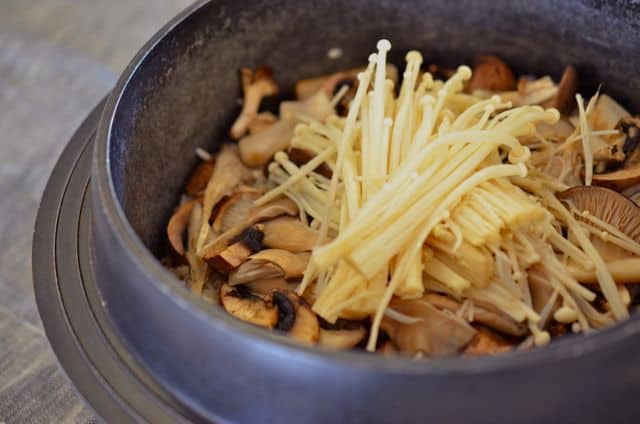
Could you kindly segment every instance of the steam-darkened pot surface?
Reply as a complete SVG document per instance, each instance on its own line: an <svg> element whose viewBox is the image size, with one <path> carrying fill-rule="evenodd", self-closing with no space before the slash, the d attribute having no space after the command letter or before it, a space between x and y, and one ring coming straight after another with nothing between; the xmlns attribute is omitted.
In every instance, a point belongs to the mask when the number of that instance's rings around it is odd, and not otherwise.
<svg viewBox="0 0 640 424"><path fill-rule="evenodd" d="M441 360L414 362L351 353L335 354L298 347L285 340L234 321L219 310L194 298L153 257L163 243L163 229L195 160L195 147L212 149L227 140L226 131L239 108L234 100L239 96L238 68L270 64L281 87L292 87L296 79L362 65L380 37L392 40L392 60L401 66L407 49L420 49L426 61L451 65L469 62L477 53L498 53L519 72L558 75L567 62L577 65L583 91L590 92L602 81L604 90L633 110L640 110L640 56L636 47L640 39L640 6L623 2L583 1L322 1L291 1L217 1L200 3L158 34L138 55L122 77L106 107L98 134L93 176L94 256L97 277L110 317L138 360L182 402L208 419L262 422L391 422L410 421L539 422L543 419L580 418L592 423L616 413L621 420L640 414L640 405L633 401L640 393L638 317L595 336L562 341L546 349L499 358ZM329 61L326 51L337 46L344 51L342 58Z"/></svg>

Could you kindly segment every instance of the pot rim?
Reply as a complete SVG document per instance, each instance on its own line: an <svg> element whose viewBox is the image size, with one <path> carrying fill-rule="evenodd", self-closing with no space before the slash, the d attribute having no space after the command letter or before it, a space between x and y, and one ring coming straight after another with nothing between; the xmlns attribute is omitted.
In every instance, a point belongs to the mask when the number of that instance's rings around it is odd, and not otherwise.
<svg viewBox="0 0 640 424"><path fill-rule="evenodd" d="M601 331L557 341L548 346L527 351L517 351L495 356L439 358L417 361L402 356L390 357L356 351L333 351L323 348L303 345L275 332L266 331L231 317L220 308L211 305L178 285L178 279L167 270L142 242L129 222L117 198L111 173L109 150L115 116L121 100L131 81L150 55L166 37L173 33L190 17L209 4L213 0L199 0L178 14L153 35L136 54L119 78L106 103L97 129L92 167L92 184L101 203L92 207L101 207L116 240L126 252L134 257L136 265L164 296L169 296L183 313L191 314L198 319L206 320L213 328L239 336L251 338L255 345L259 343L270 349L279 350L283 356L295 355L300 359L386 373L410 374L430 376L449 374L468 375L491 373L520 369L552 362L572 359L623 343L631 336L640 334L640 314L634 314L628 319Z"/></svg>

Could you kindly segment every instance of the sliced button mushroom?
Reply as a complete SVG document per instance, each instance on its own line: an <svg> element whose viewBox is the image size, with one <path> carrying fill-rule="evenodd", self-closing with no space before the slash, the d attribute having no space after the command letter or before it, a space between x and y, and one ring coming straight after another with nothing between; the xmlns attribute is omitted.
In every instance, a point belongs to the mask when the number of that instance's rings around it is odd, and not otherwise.
<svg viewBox="0 0 640 424"><path fill-rule="evenodd" d="M187 183L185 191L189 195L193 197L201 196L205 189L209 180L213 174L214 166L214 159L200 162L192 173Z"/></svg>
<svg viewBox="0 0 640 424"><path fill-rule="evenodd" d="M410 301L394 299L389 306L401 314L420 320L414 323L402 323L386 316L382 322L382 327L396 346L403 352L414 354L421 352L426 355L435 356L453 355L457 353L469 343L476 334L476 330L465 321L457 317L452 313L439 310L423 299Z"/></svg>
<svg viewBox="0 0 640 424"><path fill-rule="evenodd" d="M207 260L210 265L219 271L227 273L241 266L253 253L251 249L241 242L236 242L229 246L217 255Z"/></svg>
<svg viewBox="0 0 640 424"><path fill-rule="evenodd" d="M468 355L495 355L505 353L513 350L512 344L502 337L495 333L487 329L482 328L478 328L475 336L466 348L465 347L464 353Z"/></svg>
<svg viewBox="0 0 640 424"><path fill-rule="evenodd" d="M262 242L263 238L263 233L259 230L252 227L247 227L242 233L232 240L230 245L218 254L206 260L216 269L226 273L238 267L244 262L253 254L259 251L263 248Z"/></svg>
<svg viewBox="0 0 640 424"><path fill-rule="evenodd" d="M256 116L261 102L263 98L274 95L278 93L278 86L273 79L271 68L264 66L259 68L253 73L250 69L244 68L241 71L241 80L244 97L242 111L234 123L230 131L231 138L238 139L248 131L249 126Z"/></svg>
<svg viewBox="0 0 640 424"><path fill-rule="evenodd" d="M221 286L220 291L220 302L225 310L233 316L241 320L266 328L273 328L278 324L279 318L279 310L271 301L263 299L252 294L242 287L232 287L226 284Z"/></svg>
<svg viewBox="0 0 640 424"><path fill-rule="evenodd" d="M240 266L229 275L229 283L234 285L247 283L255 280L275 278L284 278L288 279L301 277L308 263L310 257L310 253L294 253L280 249L267 249L250 256L248 260Z"/></svg>
<svg viewBox="0 0 640 424"><path fill-rule="evenodd" d="M273 293L273 303L278 306L279 314L278 324L275 328L286 333L293 338L303 343L312 344L317 342L320 336L320 328L318 318L306 302L293 291L287 290L275 290Z"/></svg>
<svg viewBox="0 0 640 424"><path fill-rule="evenodd" d="M338 350L351 349L358 345L365 337L367 333L366 329L363 326L356 329L334 330L321 329L318 343L322 346L326 347L330 349Z"/></svg>
<svg viewBox="0 0 640 424"><path fill-rule="evenodd" d="M266 247L274 249L282 249L293 252L311 251L316 244L318 239L318 232L312 229L296 218L285 216L266 221L261 224L264 235L263 243Z"/></svg>
<svg viewBox="0 0 640 424"><path fill-rule="evenodd" d="M472 76L467 85L467 91L472 92L476 90L485 90L495 92L500 92L512 90L516 89L516 81L513 72L509 66L496 56L490 55L482 55L477 58L474 65Z"/></svg>
<svg viewBox="0 0 640 424"><path fill-rule="evenodd" d="M557 194L558 198L565 201L570 201L580 213L585 211L616 228L628 236L636 242L640 244L640 208L633 202L616 191L607 188L594 186L578 186Z"/></svg>
<svg viewBox="0 0 640 424"><path fill-rule="evenodd" d="M189 222L193 207L201 201L201 199L193 199L180 205L176 210L170 219L167 226L167 237L172 248L175 253L182 257L185 255L184 238Z"/></svg>
<svg viewBox="0 0 640 424"><path fill-rule="evenodd" d="M266 279L255 280L245 284L252 292L263 296L270 295L273 291L277 289L282 290L295 290L299 282L290 282L283 278L270 278Z"/></svg>

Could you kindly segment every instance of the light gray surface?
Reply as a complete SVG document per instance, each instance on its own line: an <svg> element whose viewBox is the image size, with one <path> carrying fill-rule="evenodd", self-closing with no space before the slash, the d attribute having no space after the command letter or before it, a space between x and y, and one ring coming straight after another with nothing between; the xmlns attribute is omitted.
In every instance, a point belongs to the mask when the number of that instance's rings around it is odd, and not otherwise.
<svg viewBox="0 0 640 424"><path fill-rule="evenodd" d="M95 420L92 412L75 393L59 368L42 330L33 295L31 272L31 239L38 203L49 175L58 156L77 127L96 103L105 95L136 50L162 25L191 1L184 0L0 0L0 423L91 422Z"/></svg>

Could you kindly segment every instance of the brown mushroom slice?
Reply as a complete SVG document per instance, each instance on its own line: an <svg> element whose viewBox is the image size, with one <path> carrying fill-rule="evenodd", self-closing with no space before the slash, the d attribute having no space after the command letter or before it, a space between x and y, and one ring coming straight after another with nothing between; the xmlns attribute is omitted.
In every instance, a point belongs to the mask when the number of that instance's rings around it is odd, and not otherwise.
<svg viewBox="0 0 640 424"><path fill-rule="evenodd" d="M279 309L269 300L265 300L248 292L247 290L240 287L233 287L225 284L220 287L220 302L225 310L233 316L241 320L266 328L273 328L278 324L279 318Z"/></svg>
<svg viewBox="0 0 640 424"><path fill-rule="evenodd" d="M241 242L236 242L229 246L217 255L211 258L207 259L207 262L216 269L222 272L228 273L241 266L253 253L250 248Z"/></svg>
<svg viewBox="0 0 640 424"><path fill-rule="evenodd" d="M296 83L294 91L297 99L302 100L306 99L317 93L320 89L325 88L327 96L331 96L334 93L336 84L327 84L327 80L332 79L338 84L341 80L352 80L357 81L357 75L361 72L365 71L367 67L360 67L332 74L301 80ZM398 69L393 64L387 64L386 69L386 78L393 80L397 85L398 79Z"/></svg>
<svg viewBox="0 0 640 424"><path fill-rule="evenodd" d="M245 284L245 286L251 290L251 292L255 293L259 295L270 295L273 291L277 289L282 290L295 290L299 282L291 282L283 278L268 278L266 279L261 279L252 281Z"/></svg>
<svg viewBox="0 0 640 424"><path fill-rule="evenodd" d="M569 189L557 194L558 198L562 200L569 201L581 212L586 211L608 224L616 228L639 244L640 242L640 208L633 202L616 191L607 188L594 186L577 186Z"/></svg>
<svg viewBox="0 0 640 424"><path fill-rule="evenodd" d="M237 284L242 284L261 279L280 278L298 278L302 276L310 257L310 253L294 253L280 249L267 249L250 256L248 260L240 266L229 275L229 283L234 285Z"/></svg>
<svg viewBox="0 0 640 424"><path fill-rule="evenodd" d="M236 226L243 226L253 207L253 203L260 197L260 192L240 192L233 195L221 204L211 228L218 233L224 232Z"/></svg>
<svg viewBox="0 0 640 424"><path fill-rule="evenodd" d="M571 112L575 105L575 96L577 91L578 81L577 73L574 67L570 65L567 65L564 70L561 78L558 84L558 91L554 98L549 102L544 104L544 106L553 107L559 110L562 114L566 115Z"/></svg>
<svg viewBox="0 0 640 424"><path fill-rule="evenodd" d="M484 328L477 328L477 333L464 351L465 355L495 355L505 353L513 350L513 345L496 333Z"/></svg>
<svg viewBox="0 0 640 424"><path fill-rule="evenodd" d="M465 321L448 312L441 311L423 299L417 300L402 300L394 299L389 306L394 310L409 317L420 319L420 321L410 324L400 322L385 316L382 322L382 327L396 346L403 352L414 354L421 352L430 356L447 356L456 354L470 342L476 334L476 330Z"/></svg>
<svg viewBox="0 0 640 424"><path fill-rule="evenodd" d="M266 247L274 249L283 249L292 252L296 252L311 251L316 244L318 239L318 232L306 225L298 219L293 217L283 216L268 221L264 221L261 225L264 236L263 243Z"/></svg>
<svg viewBox="0 0 640 424"><path fill-rule="evenodd" d="M202 199L193 199L180 205L171 217L167 226L167 235L170 245L175 253L182 257L185 255L184 238L189 222L192 210L195 204L199 203Z"/></svg>
<svg viewBox="0 0 640 424"><path fill-rule="evenodd" d="M477 58L474 65L472 76L468 83L466 88L468 92L472 92L476 90L483 90L495 92L500 92L514 90L516 87L516 81L513 72L509 66L496 56L490 55L482 55Z"/></svg>
<svg viewBox="0 0 640 424"><path fill-rule="evenodd" d="M317 342L320 336L320 325L317 317L306 302L293 291L287 290L275 290L273 293L273 303L278 306L279 314L278 324L275 328L286 333L293 338L303 343L312 344Z"/></svg>
<svg viewBox="0 0 640 424"><path fill-rule="evenodd" d="M232 126L230 133L231 139L238 139L245 134L248 129L250 124L256 116L261 102L264 97L275 95L279 91L278 86L273 79L271 68L264 66L257 69L254 74L251 70L244 68L241 71L241 79L244 97L242 111Z"/></svg>
<svg viewBox="0 0 640 424"><path fill-rule="evenodd" d="M214 159L205 161L199 163L190 176L185 189L187 194L193 197L201 196L206 187L208 182L212 175L214 170Z"/></svg>
<svg viewBox="0 0 640 424"><path fill-rule="evenodd" d="M318 344L330 349L339 350L351 349L358 345L365 337L367 333L366 329L363 326L355 329L333 330L321 329Z"/></svg>
<svg viewBox="0 0 640 424"><path fill-rule="evenodd" d="M613 188L617 190L622 190L635 185L640 184L640 166L630 168L617 170L612 172L597 174L593 174L592 179L594 183Z"/></svg>

